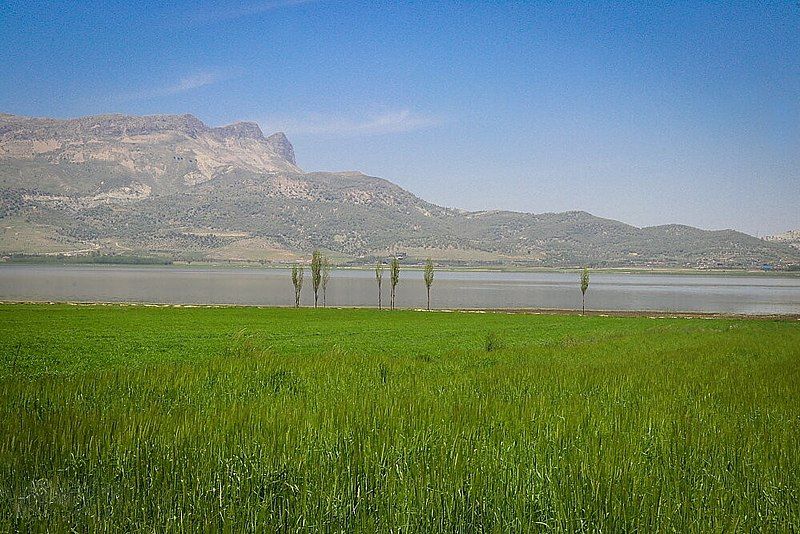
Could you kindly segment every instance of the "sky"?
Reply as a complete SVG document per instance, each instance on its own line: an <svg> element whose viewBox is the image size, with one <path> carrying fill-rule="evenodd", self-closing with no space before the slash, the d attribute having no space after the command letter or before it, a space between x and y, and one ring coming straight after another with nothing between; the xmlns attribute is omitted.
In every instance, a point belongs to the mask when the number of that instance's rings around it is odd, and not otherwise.
<svg viewBox="0 0 800 534"><path fill-rule="evenodd" d="M154 114L192 113L213 127L244 119L258 122L266 134L285 130L296 149L298 164L306 170L356 170L388 179L435 204L472 210L499 209L539 213L579 210L641 226L678 223L709 229L731 228L762 236L800 227L800 2L429 2L336 1L328 0L33 2L0 0L0 112L64 118L103 113Z"/></svg>

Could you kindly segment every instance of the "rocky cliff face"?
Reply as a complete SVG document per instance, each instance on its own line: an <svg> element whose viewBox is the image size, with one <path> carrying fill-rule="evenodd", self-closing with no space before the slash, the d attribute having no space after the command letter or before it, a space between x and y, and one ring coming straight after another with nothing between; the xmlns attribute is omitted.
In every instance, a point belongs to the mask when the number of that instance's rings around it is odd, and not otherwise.
<svg viewBox="0 0 800 534"><path fill-rule="evenodd" d="M64 120L16 116L4 114L0 117L0 145L11 140L24 141L55 139L63 141L98 138L121 138L135 136L150 135L163 132L178 132L194 138L211 130L197 118L189 114L181 115L131 116L114 114L93 116Z"/></svg>
<svg viewBox="0 0 800 534"><path fill-rule="evenodd" d="M266 139L257 124L242 122L218 128L210 128L192 115L165 115L141 117L118 115L106 115L67 120L58 120L0 115L0 186L9 189L35 189L58 195L92 195L114 193L117 188L128 187L149 191L154 195L163 195L183 191L190 187L224 177L234 171L244 171L255 174L282 172L298 173L303 171L296 166L291 146L283 136L278 141Z"/></svg>
<svg viewBox="0 0 800 534"><path fill-rule="evenodd" d="M237 139L241 140L245 139L256 140L264 140L264 136L258 124L251 122L237 122L230 125L211 129L210 131L217 135L219 137L225 139Z"/></svg>
<svg viewBox="0 0 800 534"><path fill-rule="evenodd" d="M286 136L283 132L278 132L273 134L267 138L267 143L271 146L273 150L287 161L295 165L296 163L294 148Z"/></svg>

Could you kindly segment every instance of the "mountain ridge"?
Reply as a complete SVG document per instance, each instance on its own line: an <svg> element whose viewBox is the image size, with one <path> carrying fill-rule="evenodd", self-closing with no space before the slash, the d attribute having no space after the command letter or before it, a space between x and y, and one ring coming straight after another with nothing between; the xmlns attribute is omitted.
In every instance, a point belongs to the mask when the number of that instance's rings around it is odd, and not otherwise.
<svg viewBox="0 0 800 534"><path fill-rule="evenodd" d="M538 266L743 267L800 263L800 252L785 244L768 242L731 230L707 231L684 225L663 225L640 228L578 210L540 214L498 210L468 211L437 206L387 180L357 172L305 172L297 166L293 146L282 131L265 136L256 122L239 122L212 128L191 114L137 116L110 114L61 120L0 114L0 251L4 253L56 254L60 253L155 254L177 259L290 260L319 247L344 260L403 253L412 258L432 257L453 263L503 263Z"/></svg>

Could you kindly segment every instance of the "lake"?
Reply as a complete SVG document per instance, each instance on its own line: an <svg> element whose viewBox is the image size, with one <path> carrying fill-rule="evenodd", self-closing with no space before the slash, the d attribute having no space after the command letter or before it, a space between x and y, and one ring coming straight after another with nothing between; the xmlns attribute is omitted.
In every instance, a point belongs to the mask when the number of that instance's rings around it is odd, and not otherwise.
<svg viewBox="0 0 800 534"><path fill-rule="evenodd" d="M293 305L294 297L289 270L279 269L128 266L54 266L4 265L0 268L0 301L86 301L194 304ZM680 275L658 274L596 273L591 276L586 302L588 310L703 312L749 314L800 314L800 277L759 275L753 276L712 274ZM436 272L431 295L433 308L511 308L580 309L579 273L541 272L441 272ZM329 306L376 306L377 289L373 270L339 270L333 272L326 296ZM425 307L425 289L421 271L402 271L397 293L397 306L407 308ZM301 301L303 305L314 305L310 271L306 269ZM383 281L383 304L389 305L389 273L386 269Z"/></svg>

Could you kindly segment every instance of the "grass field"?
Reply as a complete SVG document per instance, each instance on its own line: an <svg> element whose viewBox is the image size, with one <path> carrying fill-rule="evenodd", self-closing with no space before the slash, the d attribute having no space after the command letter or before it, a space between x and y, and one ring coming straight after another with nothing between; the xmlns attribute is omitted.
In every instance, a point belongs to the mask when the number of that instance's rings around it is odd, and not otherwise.
<svg viewBox="0 0 800 534"><path fill-rule="evenodd" d="M0 314L0 531L270 531L281 530L386 532L667 531L792 531L800 528L800 321L667 319L354 310L28 305L3 305Z"/></svg>

